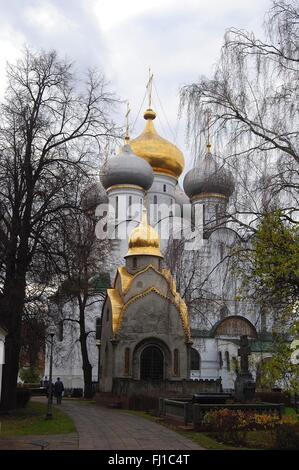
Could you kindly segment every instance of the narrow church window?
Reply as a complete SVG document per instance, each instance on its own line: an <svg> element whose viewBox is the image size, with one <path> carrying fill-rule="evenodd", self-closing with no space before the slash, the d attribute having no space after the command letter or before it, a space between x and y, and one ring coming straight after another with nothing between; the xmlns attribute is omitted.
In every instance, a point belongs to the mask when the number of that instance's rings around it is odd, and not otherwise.
<svg viewBox="0 0 299 470"><path fill-rule="evenodd" d="M163 187L163 192L166 192L166 184L164 184Z"/></svg>
<svg viewBox="0 0 299 470"><path fill-rule="evenodd" d="M219 368L221 369L223 366L222 352L220 350L219 355Z"/></svg>
<svg viewBox="0 0 299 470"><path fill-rule="evenodd" d="M133 257L133 268L137 268L137 257Z"/></svg>
<svg viewBox="0 0 299 470"><path fill-rule="evenodd" d="M191 360L190 369L193 370L200 370L201 366L200 354L198 352L195 348L191 348Z"/></svg>
<svg viewBox="0 0 299 470"><path fill-rule="evenodd" d="M195 208L194 204L192 204L191 211L191 222L193 228L195 224Z"/></svg>
<svg viewBox="0 0 299 470"><path fill-rule="evenodd" d="M63 321L60 321L59 324L58 339L61 343L63 340L64 328Z"/></svg>
<svg viewBox="0 0 299 470"><path fill-rule="evenodd" d="M229 372L230 369L230 361L229 352L227 351L226 350L225 355L226 367Z"/></svg>
<svg viewBox="0 0 299 470"><path fill-rule="evenodd" d="M100 317L96 319L96 340L100 340L101 338L101 319Z"/></svg>
<svg viewBox="0 0 299 470"><path fill-rule="evenodd" d="M131 219L132 217L132 196L129 196L128 212L128 218Z"/></svg>
<svg viewBox="0 0 299 470"><path fill-rule="evenodd" d="M115 218L118 219L118 196L116 196L115 203Z"/></svg>
<svg viewBox="0 0 299 470"><path fill-rule="evenodd" d="M206 208L204 203L202 207L202 213L203 219L202 223L203 221L203 226L207 225L206 224Z"/></svg>
<svg viewBox="0 0 299 470"><path fill-rule="evenodd" d="M157 196L154 196L153 200L154 204L154 220L157 221Z"/></svg>
<svg viewBox="0 0 299 470"><path fill-rule="evenodd" d="M107 308L106 313L106 319L107 323L109 320L109 315L110 311L109 313L109 308Z"/></svg>
<svg viewBox="0 0 299 470"><path fill-rule="evenodd" d="M130 348L126 348L125 350L124 367L124 373L125 375L129 375L130 367Z"/></svg>
<svg viewBox="0 0 299 470"><path fill-rule="evenodd" d="M180 363L179 356L179 351L180 350L176 349L174 351L174 374L175 376L179 376Z"/></svg>

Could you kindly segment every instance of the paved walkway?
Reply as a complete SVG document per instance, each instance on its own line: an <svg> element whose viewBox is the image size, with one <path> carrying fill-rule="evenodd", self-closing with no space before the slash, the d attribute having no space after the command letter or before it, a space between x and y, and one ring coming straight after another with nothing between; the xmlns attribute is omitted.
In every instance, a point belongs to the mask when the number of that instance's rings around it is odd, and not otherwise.
<svg viewBox="0 0 299 470"><path fill-rule="evenodd" d="M149 450L204 450L190 440L171 430L154 422L118 409L111 409L91 404L82 404L64 400L62 408L73 420L77 429L79 440L79 449L112 450L140 450L144 449Z"/></svg>
<svg viewBox="0 0 299 470"><path fill-rule="evenodd" d="M78 450L78 433L69 433L69 434L30 436L10 437L0 438L0 450L42 450L41 444L44 442L48 443L44 450Z"/></svg>
<svg viewBox="0 0 299 470"><path fill-rule="evenodd" d="M73 420L78 433L37 436L24 436L13 438L0 438L0 450L41 450L41 447L31 444L37 441L45 441L49 443L45 450L133 450L203 450L202 448L190 440L171 430L154 422L122 410L103 407L86 402L82 404L78 401L64 400L61 407L62 411L66 412ZM40 398L33 398L37 401L45 401Z"/></svg>

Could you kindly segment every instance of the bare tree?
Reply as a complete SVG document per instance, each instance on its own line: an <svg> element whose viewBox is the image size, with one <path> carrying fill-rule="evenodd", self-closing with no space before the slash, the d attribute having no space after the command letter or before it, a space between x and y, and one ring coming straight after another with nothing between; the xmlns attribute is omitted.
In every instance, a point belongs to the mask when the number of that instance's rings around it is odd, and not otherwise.
<svg viewBox="0 0 299 470"><path fill-rule="evenodd" d="M1 104L0 145L0 315L8 330L5 353L6 357L3 380L2 407L7 409L15 406L17 376L18 372L22 318L28 284L34 281L30 277L31 268L36 267L43 258L45 268L53 261L45 256L49 242L49 231L55 236L55 224L60 215L69 204L66 198L67 193L71 191L74 179L80 174L83 178L88 171L88 162L95 154L100 152L102 142L106 139L115 136L117 130L111 118L111 110L117 101L110 92L104 77L94 72L89 72L84 80L76 79L72 64L59 58L55 52L35 52L26 49L22 58L14 65L7 65L8 86L5 98ZM46 268L43 277L47 278Z"/></svg>
<svg viewBox="0 0 299 470"><path fill-rule="evenodd" d="M98 319L100 315L101 302L105 297L106 289L110 284L109 273L109 263L110 245L109 240L98 240L95 231L97 220L95 216L97 184L93 184L88 188L81 201L77 199L77 206L67 211L60 220L59 237L52 246L53 256L57 256L57 265L59 269L59 277L61 282L57 292L52 301L57 303L58 309L58 321L74 326L72 330L75 336L75 341L79 341L80 345L84 383L84 398L91 398L93 394L92 385L92 366L90 360L88 346L88 339L95 336L95 322L90 326L87 320L90 307L95 305L99 310ZM71 347L70 343L65 347Z"/></svg>
<svg viewBox="0 0 299 470"><path fill-rule="evenodd" d="M181 106L187 111L189 136L193 137L197 151L200 144L198 128L204 133L209 126L214 136L215 151L221 149L222 162L233 170L237 180L235 196L231 209L233 222L244 222L252 233L257 222L269 206L282 207L291 220L295 220L298 209L299 166L298 140L299 46L299 16L298 3L294 0L275 0L265 19L265 40L257 39L254 34L240 29L232 28L226 32L220 59L212 79L202 78L198 82L185 86L181 91ZM212 119L207 123L206 115L208 109Z"/></svg>

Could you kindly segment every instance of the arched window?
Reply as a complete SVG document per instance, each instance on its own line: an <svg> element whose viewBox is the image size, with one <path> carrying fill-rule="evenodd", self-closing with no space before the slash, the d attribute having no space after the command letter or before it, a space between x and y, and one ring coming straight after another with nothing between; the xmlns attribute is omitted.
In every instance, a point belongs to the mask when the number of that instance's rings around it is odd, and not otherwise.
<svg viewBox="0 0 299 470"><path fill-rule="evenodd" d="M225 353L225 357L226 367L229 372L230 369L230 358L229 353L227 350Z"/></svg>
<svg viewBox="0 0 299 470"><path fill-rule="evenodd" d="M125 375L129 375L130 371L130 348L126 347L128 348L125 348L124 365L124 373Z"/></svg>
<svg viewBox="0 0 299 470"><path fill-rule="evenodd" d="M63 341L64 331L64 325L62 319L59 323L58 328L58 339L61 343Z"/></svg>
<svg viewBox="0 0 299 470"><path fill-rule="evenodd" d="M175 376L179 376L180 362L179 351L180 350L176 349L174 351L174 361L173 365L174 373Z"/></svg>
<svg viewBox="0 0 299 470"><path fill-rule="evenodd" d="M221 370L223 366L223 362L222 353L220 350L218 354L219 360L219 367Z"/></svg>
<svg viewBox="0 0 299 470"><path fill-rule="evenodd" d="M166 184L164 184L163 187L163 192L166 192Z"/></svg>
<svg viewBox="0 0 299 470"><path fill-rule="evenodd" d="M195 348L191 348L191 360L190 369L192 370L196 370L196 371L200 370L201 366L200 354L198 352Z"/></svg>
<svg viewBox="0 0 299 470"><path fill-rule="evenodd" d="M101 319L99 316L96 320L96 340L100 340L101 338Z"/></svg>

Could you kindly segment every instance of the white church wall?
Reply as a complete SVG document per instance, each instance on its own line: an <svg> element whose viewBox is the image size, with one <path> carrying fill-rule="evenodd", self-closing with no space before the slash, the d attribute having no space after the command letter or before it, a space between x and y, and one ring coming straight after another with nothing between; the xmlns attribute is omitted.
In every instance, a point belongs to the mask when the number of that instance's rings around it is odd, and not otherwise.
<svg viewBox="0 0 299 470"><path fill-rule="evenodd" d="M63 336L61 342L59 335L59 320L57 323L57 333L54 338L53 357L53 378L54 382L59 376L64 384L65 388L84 388L84 379L83 374L81 349L79 341L79 325L72 321L63 321ZM92 378L95 383L98 379L98 349L96 345L95 335L96 325L96 319L101 317L102 297L98 296L92 296L87 303L92 304L86 307L85 322L86 331L90 333L87 340L88 346L89 360L92 366ZM78 319L78 304L74 301L68 302L63 306L61 318ZM46 361L44 374L49 377L49 347L47 344L46 353Z"/></svg>

